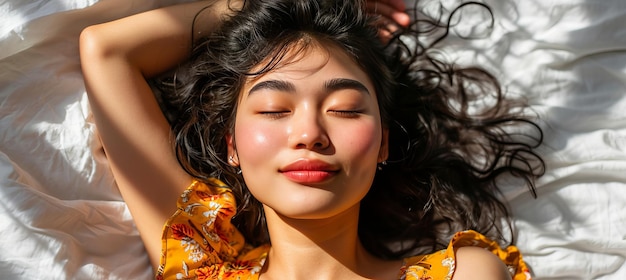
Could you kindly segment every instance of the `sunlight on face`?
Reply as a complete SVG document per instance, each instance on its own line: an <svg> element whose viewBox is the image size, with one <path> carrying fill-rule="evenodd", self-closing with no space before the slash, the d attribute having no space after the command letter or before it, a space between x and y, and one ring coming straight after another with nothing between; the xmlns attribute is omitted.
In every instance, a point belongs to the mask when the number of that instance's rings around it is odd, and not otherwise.
<svg viewBox="0 0 626 280"><path fill-rule="evenodd" d="M285 65L249 81L244 86L236 116L235 129L236 152L230 144L230 152L237 157L247 185L253 195L268 208L286 217L311 219L329 217L350 209L358 208L358 204L369 190L375 174L377 163L387 158L387 150L375 90L369 78L348 55L338 48L315 45L306 48L304 52L295 54Z"/></svg>

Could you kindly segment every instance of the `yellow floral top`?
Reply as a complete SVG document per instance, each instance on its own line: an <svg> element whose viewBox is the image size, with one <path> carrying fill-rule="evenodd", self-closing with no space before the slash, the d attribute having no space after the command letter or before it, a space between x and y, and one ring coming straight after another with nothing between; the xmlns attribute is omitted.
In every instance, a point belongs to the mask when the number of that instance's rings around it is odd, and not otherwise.
<svg viewBox="0 0 626 280"><path fill-rule="evenodd" d="M269 245L254 248L246 244L242 235L230 222L236 210L235 199L230 190L219 180L213 179L210 185L195 181L186 189L178 200L178 210L165 224L162 237L162 251L161 262L156 275L156 279L176 279L247 280L258 279L269 250ZM398 279L417 280L451 279L455 269L455 250L464 246L475 246L482 247L496 254L507 266L514 280L531 279L529 271L516 247L512 246L502 250L497 243L474 231L464 231L458 233L451 239L448 248L431 254L411 257L404 260L404 264L399 272Z"/></svg>

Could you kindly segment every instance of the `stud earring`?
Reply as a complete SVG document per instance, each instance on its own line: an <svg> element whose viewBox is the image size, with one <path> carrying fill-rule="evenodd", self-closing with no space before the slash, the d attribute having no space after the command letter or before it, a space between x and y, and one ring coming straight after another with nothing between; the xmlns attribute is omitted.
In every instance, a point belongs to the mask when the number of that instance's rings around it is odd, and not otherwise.
<svg viewBox="0 0 626 280"><path fill-rule="evenodd" d="M242 175L242 171L241 169L238 165L234 167L236 168L236 174L240 175L241 173ZM228 160L230 164L235 164L235 161L233 156L229 156Z"/></svg>
<svg viewBox="0 0 626 280"><path fill-rule="evenodd" d="M386 160L381 162L380 162L377 167L377 168L379 171L384 169L382 168L387 165L387 161Z"/></svg>

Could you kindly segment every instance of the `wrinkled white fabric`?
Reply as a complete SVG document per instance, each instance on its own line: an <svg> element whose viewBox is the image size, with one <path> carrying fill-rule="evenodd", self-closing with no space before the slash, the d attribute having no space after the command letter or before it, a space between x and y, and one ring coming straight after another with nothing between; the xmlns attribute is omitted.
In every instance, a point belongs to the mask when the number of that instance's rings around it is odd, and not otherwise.
<svg viewBox="0 0 626 280"><path fill-rule="evenodd" d="M626 279L626 30L623 23L626 18L626 0L584 0L508 1L489 0L496 21L488 37L469 41L453 40L444 49L453 51L452 59L464 64L477 63L489 69L498 76L508 92L525 96L539 116L539 122L545 133L545 141L540 151L547 164L547 173L537 184L538 199L533 199L528 191L514 185L504 186L505 195L510 202L517 229L517 244L537 279ZM463 12L461 16L486 18L484 14ZM460 24L458 34L469 34ZM453 6L455 1L446 1L446 7Z"/></svg>
<svg viewBox="0 0 626 280"><path fill-rule="evenodd" d="M533 200L528 191L512 180L502 188L515 216L517 243L536 279L626 279L626 30L623 22L626 17L626 0L554 0L538 1L488 0L496 21L489 34L477 28L470 32L462 24L452 29L458 34L483 34L478 40L458 40L452 36L442 46L450 59L462 64L480 64L495 73L507 91L527 98L538 116L545 133L545 143L540 149L548 168L545 176L537 182L538 198ZM6 279L150 279L152 275L144 249L131 217L116 187L98 142L95 128L91 121L80 70L77 41L79 33L85 26L113 19L177 1L73 0L46 1L42 0L10 1L0 1L0 172L0 273ZM462 12L463 22L479 22L488 18L483 12ZM445 0L444 7L453 7L459 2Z"/></svg>

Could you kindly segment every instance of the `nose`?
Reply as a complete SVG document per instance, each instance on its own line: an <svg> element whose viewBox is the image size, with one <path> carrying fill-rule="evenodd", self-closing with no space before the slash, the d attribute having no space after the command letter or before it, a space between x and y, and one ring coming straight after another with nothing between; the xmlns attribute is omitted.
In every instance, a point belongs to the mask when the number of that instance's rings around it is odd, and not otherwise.
<svg viewBox="0 0 626 280"><path fill-rule="evenodd" d="M292 116L291 120L289 138L289 146L295 149L302 149L319 150L327 148L330 144L330 140L328 136L324 121L316 112L306 110L298 112Z"/></svg>

